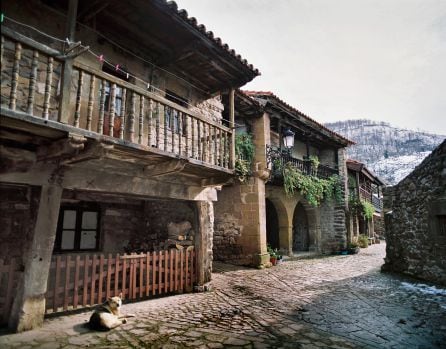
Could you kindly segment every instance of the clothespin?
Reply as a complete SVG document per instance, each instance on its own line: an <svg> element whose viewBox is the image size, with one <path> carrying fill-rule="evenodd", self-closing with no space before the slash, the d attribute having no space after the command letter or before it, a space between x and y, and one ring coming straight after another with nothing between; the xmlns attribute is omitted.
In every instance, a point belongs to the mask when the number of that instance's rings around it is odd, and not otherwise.
<svg viewBox="0 0 446 349"><path fill-rule="evenodd" d="M126 78L128 81L129 77L129 73L126 73Z"/></svg>
<svg viewBox="0 0 446 349"><path fill-rule="evenodd" d="M4 15L5 14L1 13L0 18L0 22L3 23L4 21Z"/></svg>
<svg viewBox="0 0 446 349"><path fill-rule="evenodd" d="M147 83L147 88L149 91L150 87L150 83Z"/></svg>
<svg viewBox="0 0 446 349"><path fill-rule="evenodd" d="M118 72L120 65L118 64L116 64L115 69L116 72Z"/></svg>
<svg viewBox="0 0 446 349"><path fill-rule="evenodd" d="M98 58L101 63L104 62L104 56L102 53Z"/></svg>

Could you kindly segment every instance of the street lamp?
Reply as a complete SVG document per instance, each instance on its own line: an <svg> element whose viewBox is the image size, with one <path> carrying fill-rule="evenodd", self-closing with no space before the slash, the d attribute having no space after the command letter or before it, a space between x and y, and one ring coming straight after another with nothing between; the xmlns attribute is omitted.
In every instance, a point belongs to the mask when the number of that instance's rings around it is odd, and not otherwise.
<svg viewBox="0 0 446 349"><path fill-rule="evenodd" d="M289 152L292 147L293 149L294 144L294 138L295 134L290 128L286 128L282 135L283 139L283 143L285 147Z"/></svg>

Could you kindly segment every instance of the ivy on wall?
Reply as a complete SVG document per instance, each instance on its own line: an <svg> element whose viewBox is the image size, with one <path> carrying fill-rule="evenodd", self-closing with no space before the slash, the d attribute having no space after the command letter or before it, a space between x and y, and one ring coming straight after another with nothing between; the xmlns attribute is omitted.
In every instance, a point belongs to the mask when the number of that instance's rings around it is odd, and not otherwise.
<svg viewBox="0 0 446 349"><path fill-rule="evenodd" d="M338 203L342 202L342 189L339 176L334 175L327 179L317 178L319 177L304 174L290 163L288 163L283 166L282 170L284 183L284 188L287 195L291 196L298 192L307 200L309 204L315 207L320 206L323 200L330 200L335 199Z"/></svg>
<svg viewBox="0 0 446 349"><path fill-rule="evenodd" d="M350 210L355 214L359 214L363 216L365 220L371 220L375 211L374 207L370 202L358 199L355 195L355 197L351 197L349 201Z"/></svg>
<svg viewBox="0 0 446 349"><path fill-rule="evenodd" d="M251 135L247 133L241 133L235 135L235 151L236 155L235 166L235 173L240 181L245 183L251 174L251 170L252 164L254 157L255 151L255 147Z"/></svg>

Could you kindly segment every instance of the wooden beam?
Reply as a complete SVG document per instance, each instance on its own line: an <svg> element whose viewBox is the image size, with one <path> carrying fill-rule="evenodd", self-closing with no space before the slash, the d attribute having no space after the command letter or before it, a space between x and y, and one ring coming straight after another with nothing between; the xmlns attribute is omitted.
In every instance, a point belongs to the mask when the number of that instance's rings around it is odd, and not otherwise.
<svg viewBox="0 0 446 349"><path fill-rule="evenodd" d="M21 172L25 172L29 170L36 162L36 156L35 152L30 151L22 149L9 147L0 145L0 173Z"/></svg>
<svg viewBox="0 0 446 349"><path fill-rule="evenodd" d="M235 90L231 89L229 93L229 117L230 127L232 131L231 137L230 152L230 168L233 169L235 168Z"/></svg>

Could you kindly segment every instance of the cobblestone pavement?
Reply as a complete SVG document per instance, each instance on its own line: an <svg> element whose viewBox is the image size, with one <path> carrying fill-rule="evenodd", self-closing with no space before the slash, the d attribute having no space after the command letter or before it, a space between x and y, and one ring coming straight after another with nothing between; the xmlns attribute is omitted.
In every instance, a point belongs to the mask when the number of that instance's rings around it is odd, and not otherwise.
<svg viewBox="0 0 446 349"><path fill-rule="evenodd" d="M1 348L134 348L367 348L446 348L446 290L417 285L417 281L379 272L385 252L385 244L378 244L362 250L358 255L344 256L331 256L285 262L273 268L261 270L239 268L215 263L213 279L213 292L180 295L123 305L123 312L136 313L139 317L129 319L129 323L109 332L91 332L85 326L90 313L84 313L45 320L43 328L19 334L0 335Z"/></svg>

